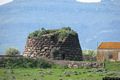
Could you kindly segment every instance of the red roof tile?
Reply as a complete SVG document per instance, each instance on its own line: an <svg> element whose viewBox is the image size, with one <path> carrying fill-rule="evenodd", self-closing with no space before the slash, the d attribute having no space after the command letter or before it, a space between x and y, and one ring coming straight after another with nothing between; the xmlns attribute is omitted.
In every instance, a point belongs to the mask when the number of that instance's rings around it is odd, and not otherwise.
<svg viewBox="0 0 120 80"><path fill-rule="evenodd" d="M120 49L120 42L102 42L98 47L98 49Z"/></svg>

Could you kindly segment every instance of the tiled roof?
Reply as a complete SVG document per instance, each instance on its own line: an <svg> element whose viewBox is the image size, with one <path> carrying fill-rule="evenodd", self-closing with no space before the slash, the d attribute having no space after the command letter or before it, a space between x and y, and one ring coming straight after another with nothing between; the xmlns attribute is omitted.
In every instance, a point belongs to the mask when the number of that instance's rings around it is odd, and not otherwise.
<svg viewBox="0 0 120 80"><path fill-rule="evenodd" d="M120 42L102 42L98 47L98 49L120 49Z"/></svg>

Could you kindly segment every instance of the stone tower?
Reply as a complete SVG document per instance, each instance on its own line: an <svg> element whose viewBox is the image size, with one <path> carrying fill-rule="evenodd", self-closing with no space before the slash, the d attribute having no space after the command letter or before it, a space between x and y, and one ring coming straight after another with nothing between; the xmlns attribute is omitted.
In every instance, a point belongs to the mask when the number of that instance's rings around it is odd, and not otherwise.
<svg viewBox="0 0 120 80"><path fill-rule="evenodd" d="M78 60L76 61L82 60L82 52L78 37L78 35L75 31L71 30L68 26L67 28L65 28L54 30L42 30L36 31L30 34L27 40L26 47L25 45L25 50L23 55L26 57L34 58L38 58L40 57L56 60Z"/></svg>

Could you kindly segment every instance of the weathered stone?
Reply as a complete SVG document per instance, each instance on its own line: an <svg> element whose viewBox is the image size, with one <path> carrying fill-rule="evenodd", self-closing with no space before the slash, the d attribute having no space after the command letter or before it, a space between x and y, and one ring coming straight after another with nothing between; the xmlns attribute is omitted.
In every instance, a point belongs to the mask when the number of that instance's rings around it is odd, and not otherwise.
<svg viewBox="0 0 120 80"><path fill-rule="evenodd" d="M44 52L46 50L42 49L41 52Z"/></svg>
<svg viewBox="0 0 120 80"><path fill-rule="evenodd" d="M44 47L44 49L48 49L48 47Z"/></svg>
<svg viewBox="0 0 120 80"><path fill-rule="evenodd" d="M29 38L27 39L27 43L25 47L24 56L31 57L39 57L37 56L42 57L44 57L53 59L62 60L82 60L82 52L79 42L78 37L77 35L73 37L74 36L69 36L64 38L63 41L60 41L51 39L51 37L46 35L45 35L40 38ZM57 52L54 54L55 51L59 51Z"/></svg>

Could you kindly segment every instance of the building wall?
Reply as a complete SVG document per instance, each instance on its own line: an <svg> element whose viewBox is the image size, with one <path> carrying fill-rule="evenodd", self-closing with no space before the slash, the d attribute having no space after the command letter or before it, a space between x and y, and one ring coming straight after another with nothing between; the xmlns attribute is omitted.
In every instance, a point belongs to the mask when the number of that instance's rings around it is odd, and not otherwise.
<svg viewBox="0 0 120 80"><path fill-rule="evenodd" d="M79 43L78 36L70 36L65 38L61 41L57 40L57 36L53 36L45 35L47 36L43 36L40 38L29 38L28 37L27 42L25 47L24 56L28 57L32 57L34 58L39 57L43 57L51 59L61 60L65 59L66 60L82 60L82 51ZM57 54L53 54L52 52L55 48L56 49L59 51Z"/></svg>
<svg viewBox="0 0 120 80"><path fill-rule="evenodd" d="M118 54L120 51L120 49L98 49L97 52L97 61L102 61L102 62L106 60L109 61L120 61L119 57L120 58L119 56L118 58Z"/></svg>

